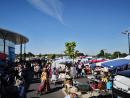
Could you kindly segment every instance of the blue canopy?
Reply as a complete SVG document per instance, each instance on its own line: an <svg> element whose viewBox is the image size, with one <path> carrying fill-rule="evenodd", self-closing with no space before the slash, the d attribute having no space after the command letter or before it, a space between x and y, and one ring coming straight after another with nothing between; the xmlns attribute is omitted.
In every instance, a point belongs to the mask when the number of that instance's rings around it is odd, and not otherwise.
<svg viewBox="0 0 130 98"><path fill-rule="evenodd" d="M90 63L90 67L93 69L95 69L96 65L95 63L91 64Z"/></svg>
<svg viewBox="0 0 130 98"><path fill-rule="evenodd" d="M128 65L130 62L130 60L129 59L125 59L121 58L123 59L119 58L121 59L116 59L108 61L102 63L101 66L106 67L112 69L119 67Z"/></svg>

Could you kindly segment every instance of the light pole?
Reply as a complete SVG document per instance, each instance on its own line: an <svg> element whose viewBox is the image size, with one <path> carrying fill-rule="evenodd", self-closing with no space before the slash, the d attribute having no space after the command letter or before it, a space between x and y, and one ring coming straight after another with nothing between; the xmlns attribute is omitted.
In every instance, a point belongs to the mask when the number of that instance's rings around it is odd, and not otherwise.
<svg viewBox="0 0 130 98"><path fill-rule="evenodd" d="M130 54L130 42L129 37L130 33L127 29L126 31L122 32L122 34L126 34L128 37L128 42L129 52L129 56Z"/></svg>

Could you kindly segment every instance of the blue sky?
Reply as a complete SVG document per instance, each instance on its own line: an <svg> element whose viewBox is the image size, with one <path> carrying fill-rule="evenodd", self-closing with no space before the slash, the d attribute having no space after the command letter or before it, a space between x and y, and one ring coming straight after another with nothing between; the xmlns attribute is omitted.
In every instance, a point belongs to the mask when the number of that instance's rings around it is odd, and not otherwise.
<svg viewBox="0 0 130 98"><path fill-rule="evenodd" d="M27 52L31 52L36 54L43 53L63 53L64 49L64 44L69 41L73 41L77 42L77 47L75 48L81 52L83 52L89 54L96 54L102 49L106 49L106 53L107 52L119 51L128 53L128 45L127 36L120 33L126 29L130 29L130 0L0 0L0 27L2 28L6 28L20 33L28 37L30 41L27 44ZM19 48L17 45L16 50L16 52L19 53Z"/></svg>

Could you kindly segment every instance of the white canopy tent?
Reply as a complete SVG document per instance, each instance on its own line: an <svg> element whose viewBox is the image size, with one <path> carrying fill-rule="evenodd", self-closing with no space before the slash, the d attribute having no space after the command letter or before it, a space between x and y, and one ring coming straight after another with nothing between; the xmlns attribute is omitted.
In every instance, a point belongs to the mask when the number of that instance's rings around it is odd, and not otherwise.
<svg viewBox="0 0 130 98"><path fill-rule="evenodd" d="M65 68L65 64L68 63L70 63L74 60L70 59L67 59L63 58L65 59L60 59L53 62L52 64L52 68L57 67L55 68L60 68L60 66L63 70Z"/></svg>
<svg viewBox="0 0 130 98"><path fill-rule="evenodd" d="M125 59L129 59L130 61L130 55L129 55L125 57Z"/></svg>

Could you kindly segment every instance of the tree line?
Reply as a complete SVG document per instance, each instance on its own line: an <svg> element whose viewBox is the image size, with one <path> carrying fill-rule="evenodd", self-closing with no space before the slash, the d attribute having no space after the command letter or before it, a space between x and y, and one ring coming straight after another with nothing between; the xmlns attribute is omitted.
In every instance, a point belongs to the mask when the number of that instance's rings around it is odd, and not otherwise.
<svg viewBox="0 0 130 98"><path fill-rule="evenodd" d="M86 55L78 50L75 49L77 45L76 46L76 42L72 41L73 42L67 42L65 43L65 47L64 54L41 54L41 53L38 55L36 55L30 52L22 54L23 57L26 57L24 56L29 57L35 57L36 56L40 58L47 57L53 59L57 57L69 56L70 58L75 59L76 57L83 56L89 56L87 55ZM103 58L112 59L120 57L125 57L129 54L123 53L119 52L121 51L116 51L112 53L106 53L103 49L101 50L100 51L97 55L94 56L96 57ZM16 57L19 57L21 55L17 54L16 53Z"/></svg>

